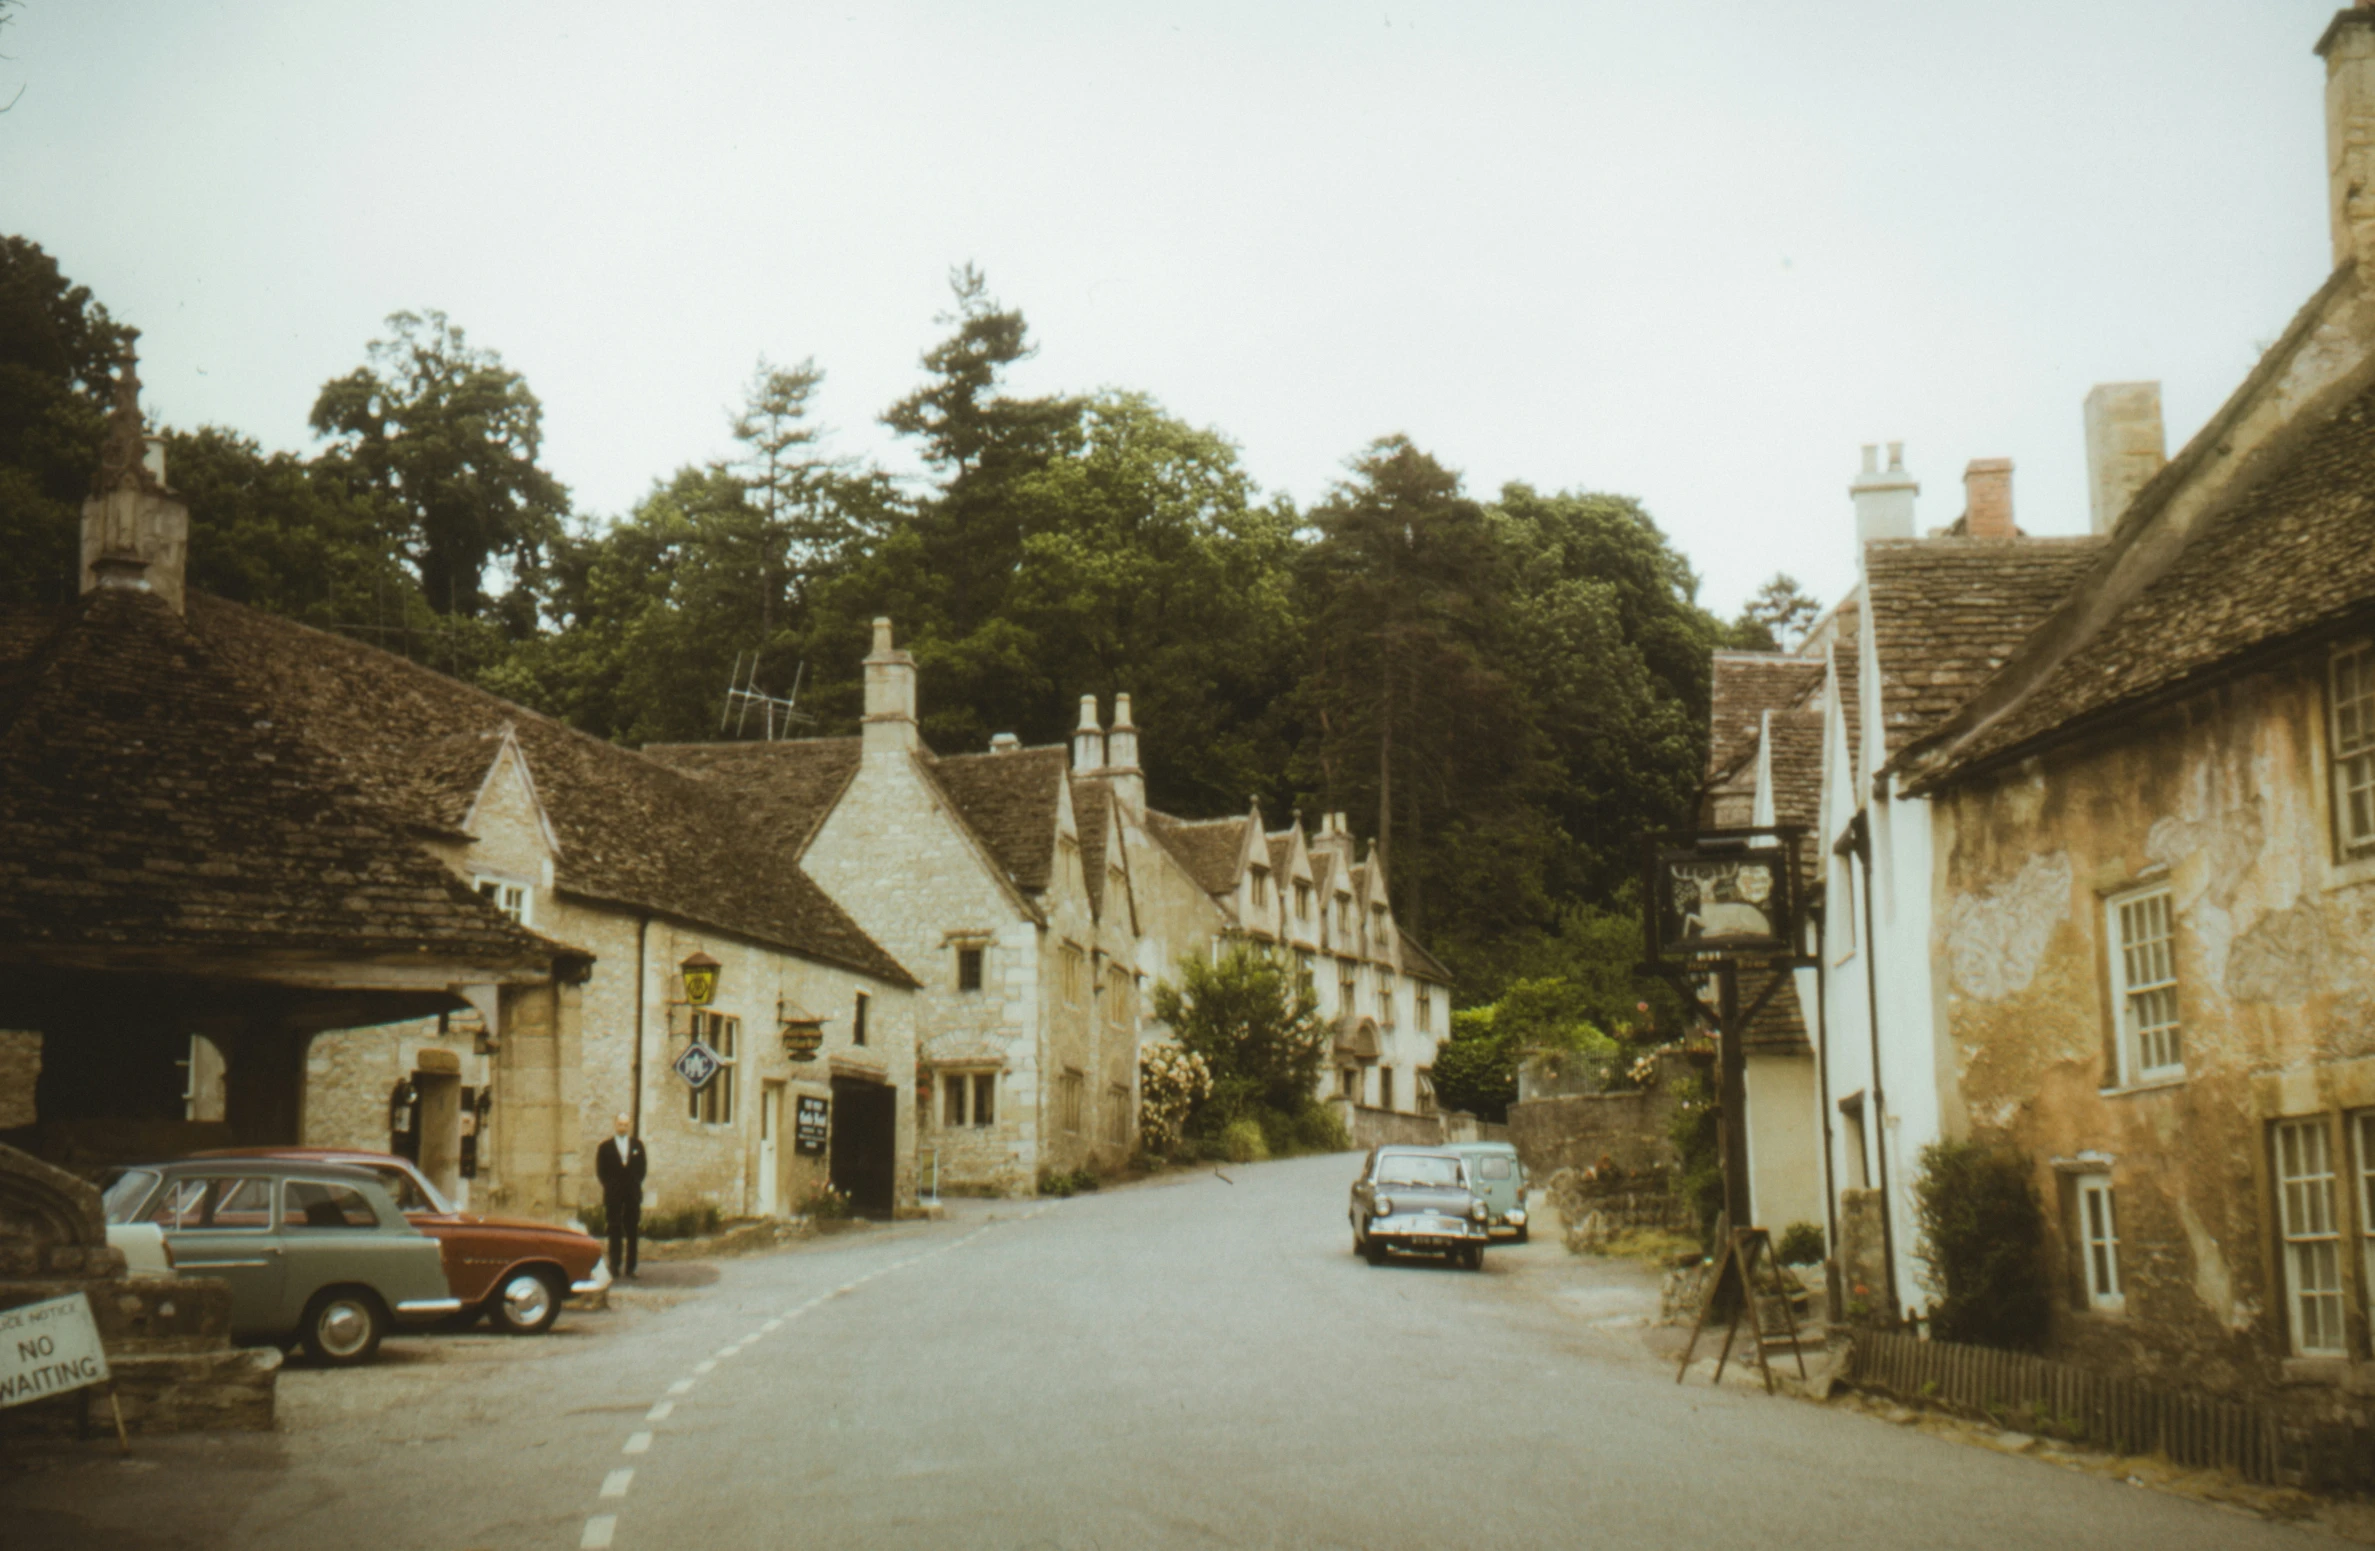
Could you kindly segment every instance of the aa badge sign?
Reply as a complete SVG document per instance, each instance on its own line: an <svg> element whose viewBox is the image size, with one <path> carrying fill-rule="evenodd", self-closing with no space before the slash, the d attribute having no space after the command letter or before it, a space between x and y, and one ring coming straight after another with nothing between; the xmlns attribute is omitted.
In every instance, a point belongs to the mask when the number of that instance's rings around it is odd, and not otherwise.
<svg viewBox="0 0 2375 1551"><path fill-rule="evenodd" d="M0 1311L0 1407L12 1406L108 1381L110 1372L86 1296L78 1291L68 1296Z"/></svg>

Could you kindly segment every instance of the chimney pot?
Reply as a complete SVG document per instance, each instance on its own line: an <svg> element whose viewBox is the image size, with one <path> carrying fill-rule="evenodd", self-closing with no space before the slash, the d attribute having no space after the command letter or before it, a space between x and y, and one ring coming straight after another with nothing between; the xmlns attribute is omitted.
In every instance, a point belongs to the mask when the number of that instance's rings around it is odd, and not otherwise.
<svg viewBox="0 0 2375 1551"><path fill-rule="evenodd" d="M1848 491L1855 509L1859 565L1864 544L1876 540L1910 539L1915 536L1915 500L1920 485L1903 469L1902 442L1890 442L1888 466L1884 472L1873 469L1872 447L1865 447L1864 470L1852 481Z"/></svg>
<svg viewBox="0 0 2375 1551"><path fill-rule="evenodd" d="M993 735L989 745L991 753L1000 754L1010 754L1018 751L1020 747L1019 737L1011 732L1000 732Z"/></svg>
<svg viewBox="0 0 2375 1551"><path fill-rule="evenodd" d="M1089 694L1081 697L1079 720L1073 735L1073 771L1084 774L1102 770L1106 765L1104 732L1098 720L1096 696Z"/></svg>

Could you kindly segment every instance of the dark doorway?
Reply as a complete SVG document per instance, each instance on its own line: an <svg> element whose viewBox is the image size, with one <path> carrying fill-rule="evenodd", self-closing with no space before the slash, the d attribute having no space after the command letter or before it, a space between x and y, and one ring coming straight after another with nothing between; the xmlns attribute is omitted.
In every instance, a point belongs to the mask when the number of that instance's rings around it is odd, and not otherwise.
<svg viewBox="0 0 2375 1551"><path fill-rule="evenodd" d="M829 1135L829 1176L833 1186L848 1195L856 1211L869 1217L891 1217L895 1203L897 1090L887 1085L836 1076L831 1083L833 1107Z"/></svg>

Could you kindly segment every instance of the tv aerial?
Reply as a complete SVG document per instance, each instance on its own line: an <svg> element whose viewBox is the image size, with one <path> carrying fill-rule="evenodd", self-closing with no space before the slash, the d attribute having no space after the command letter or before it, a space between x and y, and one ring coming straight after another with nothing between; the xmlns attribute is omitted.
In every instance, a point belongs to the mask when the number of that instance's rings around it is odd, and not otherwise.
<svg viewBox="0 0 2375 1551"><path fill-rule="evenodd" d="M804 678L805 662L798 665L790 695L775 697L758 688L759 652L739 652L730 678L720 725L721 735L731 727L734 738L746 737L749 718L755 713L761 718L761 735L767 742L790 736L794 724L813 724L814 718L796 709L796 698Z"/></svg>

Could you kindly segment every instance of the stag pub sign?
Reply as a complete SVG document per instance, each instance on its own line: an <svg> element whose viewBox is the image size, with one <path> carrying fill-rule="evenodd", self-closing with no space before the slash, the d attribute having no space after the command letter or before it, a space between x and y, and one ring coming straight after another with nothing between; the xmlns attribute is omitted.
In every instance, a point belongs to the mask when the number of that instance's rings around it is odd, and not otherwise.
<svg viewBox="0 0 2375 1551"><path fill-rule="evenodd" d="M1661 952L1686 955L1794 951L1790 892L1791 858L1787 849L1774 847L1666 850L1659 853L1655 877L1655 906Z"/></svg>

